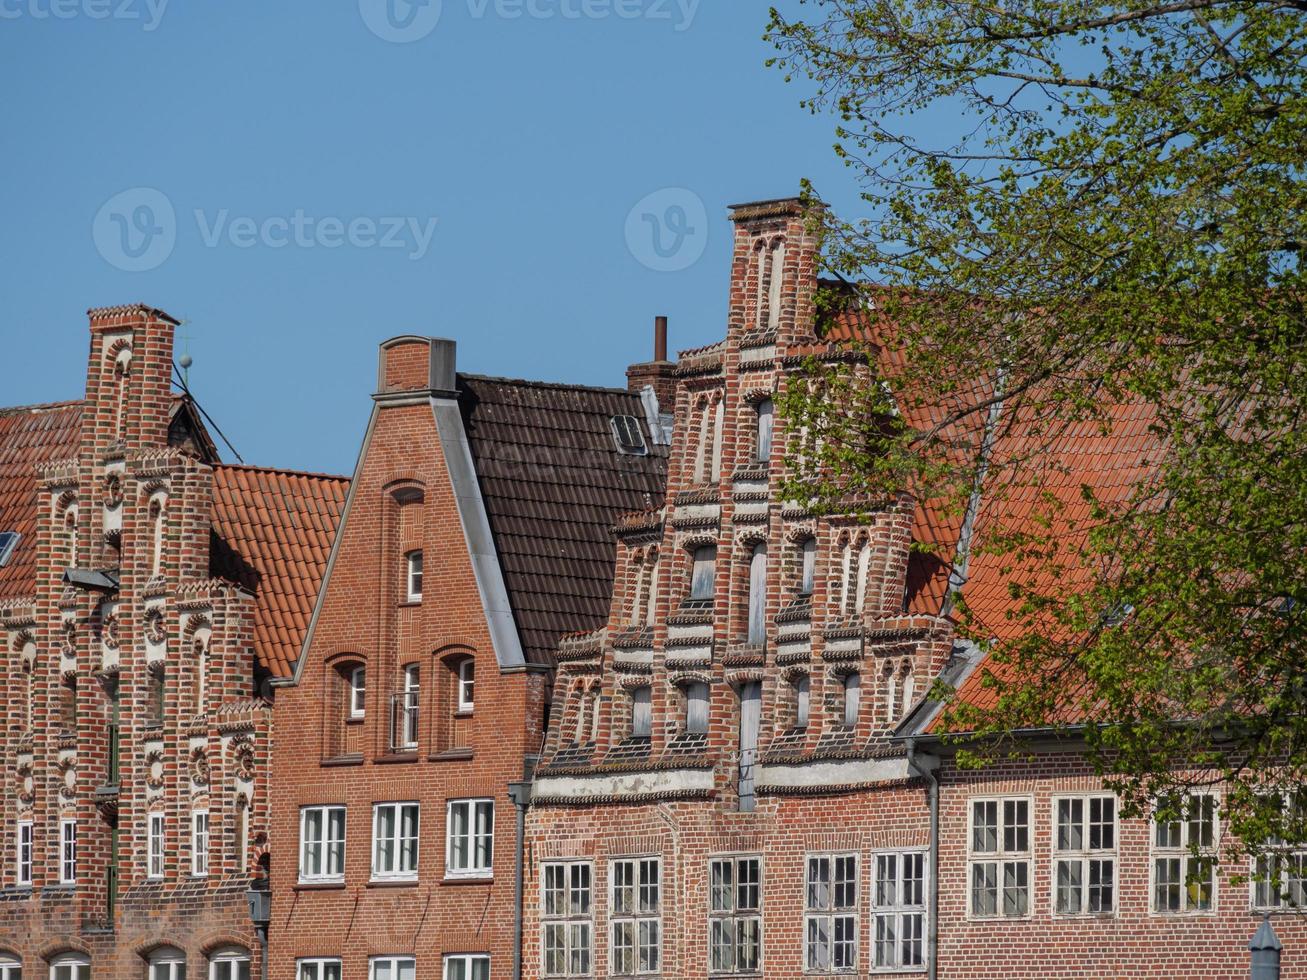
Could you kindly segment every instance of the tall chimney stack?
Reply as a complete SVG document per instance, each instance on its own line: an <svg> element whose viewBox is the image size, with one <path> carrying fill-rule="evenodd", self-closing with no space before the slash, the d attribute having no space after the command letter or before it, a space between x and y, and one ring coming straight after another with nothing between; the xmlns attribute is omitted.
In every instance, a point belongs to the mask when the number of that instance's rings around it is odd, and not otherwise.
<svg viewBox="0 0 1307 980"><path fill-rule="evenodd" d="M664 316L657 316L655 322L654 362L667 362L668 340L668 318Z"/></svg>
<svg viewBox="0 0 1307 980"><path fill-rule="evenodd" d="M662 413L674 413L677 388L676 364L668 359L668 317L659 315L655 320L654 333L654 360L634 365L627 369L628 390L637 394L647 387L654 389Z"/></svg>

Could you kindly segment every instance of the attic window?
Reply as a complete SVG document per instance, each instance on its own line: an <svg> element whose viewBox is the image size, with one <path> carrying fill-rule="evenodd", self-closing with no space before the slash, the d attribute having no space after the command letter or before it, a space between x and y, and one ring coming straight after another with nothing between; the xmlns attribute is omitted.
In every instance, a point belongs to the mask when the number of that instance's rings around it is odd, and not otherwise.
<svg viewBox="0 0 1307 980"><path fill-rule="evenodd" d="M632 416L620 415L611 418L611 425L615 441L620 452L629 455L647 455L648 449L638 419Z"/></svg>
<svg viewBox="0 0 1307 980"><path fill-rule="evenodd" d="M10 531L5 532L0 532L0 567L6 566L12 557L16 549L21 537L21 533Z"/></svg>

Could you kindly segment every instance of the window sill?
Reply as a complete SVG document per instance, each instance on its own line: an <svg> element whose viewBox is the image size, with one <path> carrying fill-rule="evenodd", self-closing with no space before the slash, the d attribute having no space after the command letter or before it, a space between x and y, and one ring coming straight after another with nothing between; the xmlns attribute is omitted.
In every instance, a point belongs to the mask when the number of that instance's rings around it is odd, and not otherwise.
<svg viewBox="0 0 1307 980"><path fill-rule="evenodd" d="M375 758L373 763L382 765L412 763L418 761L418 753L416 749L411 750L407 750L400 752L395 752Z"/></svg>
<svg viewBox="0 0 1307 980"><path fill-rule="evenodd" d="M417 608L422 606L422 597L417 597L415 598L411 597L403 600L399 603L400 608Z"/></svg>
<svg viewBox="0 0 1307 980"><path fill-rule="evenodd" d="M329 768L357 766L363 764L363 757L360 753L321 760L320 767Z"/></svg>
<svg viewBox="0 0 1307 980"><path fill-rule="evenodd" d="M296 883L293 887L293 891L343 891L346 886L344 880L338 881L303 881Z"/></svg>
<svg viewBox="0 0 1307 980"><path fill-rule="evenodd" d="M365 887L372 889L389 889L416 888L419 883L418 879L415 877L407 879L373 879L368 882Z"/></svg>
<svg viewBox="0 0 1307 980"><path fill-rule="evenodd" d="M348 726L358 726L364 724L366 717L365 715L350 715L345 720L345 724Z"/></svg>
<svg viewBox="0 0 1307 980"><path fill-rule="evenodd" d="M447 874L442 880L442 884L449 885L484 885L493 884L495 879L493 873L482 875L453 875Z"/></svg>
<svg viewBox="0 0 1307 980"><path fill-rule="evenodd" d="M469 707L465 708L461 707L455 712L454 718L461 719L473 717L474 713L474 707Z"/></svg>
<svg viewBox="0 0 1307 980"><path fill-rule="evenodd" d="M474 757L474 751L470 748L461 747L451 749L429 756L427 761L434 762L448 762L471 761Z"/></svg>

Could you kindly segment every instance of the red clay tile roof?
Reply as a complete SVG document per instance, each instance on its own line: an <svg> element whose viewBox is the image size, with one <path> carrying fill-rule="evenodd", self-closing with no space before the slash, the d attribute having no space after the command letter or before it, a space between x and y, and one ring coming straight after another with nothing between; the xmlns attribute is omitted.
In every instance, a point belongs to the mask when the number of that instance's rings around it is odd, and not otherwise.
<svg viewBox="0 0 1307 980"><path fill-rule="evenodd" d="M241 584L255 595L254 631L255 649L260 666L274 677L289 677L302 645L344 505L349 482L348 478L221 464L214 468L213 541L210 574Z"/></svg>
<svg viewBox="0 0 1307 980"><path fill-rule="evenodd" d="M43 463L70 458L77 454L80 434L81 402L63 402L52 404L0 409L0 532L17 531L22 537L10 561L0 569L0 601L31 596L35 591L35 535L38 513L37 467Z"/></svg>
<svg viewBox="0 0 1307 980"><path fill-rule="evenodd" d="M482 494L525 657L531 663L552 664L558 641L565 633L598 629L607 623L611 600L616 550L611 528L622 514L659 505L665 494L666 448L653 445L639 395L620 390L459 375L460 404ZM610 420L619 414L636 417L650 452L645 456L623 455L615 444Z"/></svg>

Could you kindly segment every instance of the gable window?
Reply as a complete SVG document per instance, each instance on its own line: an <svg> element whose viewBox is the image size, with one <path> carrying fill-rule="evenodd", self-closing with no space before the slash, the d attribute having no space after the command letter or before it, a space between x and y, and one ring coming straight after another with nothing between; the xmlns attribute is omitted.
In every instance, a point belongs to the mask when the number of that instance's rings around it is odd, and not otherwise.
<svg viewBox="0 0 1307 980"><path fill-rule="evenodd" d="M457 705L459 713L471 713L474 709L474 693L475 663L474 659L469 657L459 663L457 669Z"/></svg>
<svg viewBox="0 0 1307 980"><path fill-rule="evenodd" d="M417 876L419 813L419 803L407 803L374 804L372 878L376 880L414 880Z"/></svg>
<svg viewBox="0 0 1307 980"><path fill-rule="evenodd" d="M1026 799L987 799L972 801L970 812L971 828L969 843L970 848L969 899L970 914L976 918L1021 917L1030 912L1030 802Z"/></svg>
<svg viewBox="0 0 1307 980"><path fill-rule="evenodd" d="M418 550L406 554L406 587L407 601L413 603L421 602L423 595L423 552Z"/></svg>
<svg viewBox="0 0 1307 980"><path fill-rule="evenodd" d="M61 884L75 884L77 879L77 821L73 819L65 819L60 822L60 847L59 880Z"/></svg>
<svg viewBox="0 0 1307 980"><path fill-rule="evenodd" d="M21 820L17 826L16 855L16 881L21 888L32 885L33 867L33 822L29 820ZM5 980L1 975L0 980Z"/></svg>
<svg viewBox="0 0 1307 980"><path fill-rule="evenodd" d="M707 733L709 725L710 691L708 684L701 682L693 682L686 687L686 732L691 733Z"/></svg>
<svg viewBox="0 0 1307 980"><path fill-rule="evenodd" d="M205 810L193 811L191 824L192 830L192 876L207 876L209 872L209 857L210 827L209 812Z"/></svg>
<svg viewBox="0 0 1307 980"><path fill-rule="evenodd" d="M544 975L551 977L574 977L589 976L592 969L593 933L592 868L589 863L546 863L543 868L542 907L543 932L542 941Z"/></svg>
<svg viewBox="0 0 1307 980"><path fill-rule="evenodd" d="M63 954L51 961L49 972L50 980L91 980L90 959L80 954Z"/></svg>
<svg viewBox="0 0 1307 980"><path fill-rule="evenodd" d="M756 973L760 970L762 942L761 891L761 857L751 856L712 859L709 870L710 916L709 936L710 972L716 974Z"/></svg>
<svg viewBox="0 0 1307 980"><path fill-rule="evenodd" d="M765 399L756 405L755 461L759 463L768 463L772 452L774 432L774 402L770 399Z"/></svg>
<svg viewBox="0 0 1307 980"><path fill-rule="evenodd" d="M249 954L245 950L234 947L230 947L216 952L210 958L209 980L250 980L250 961Z"/></svg>
<svg viewBox="0 0 1307 980"><path fill-rule="evenodd" d="M341 881L344 877L345 836L346 807L341 806L314 806L301 809L299 879L303 882Z"/></svg>
<svg viewBox="0 0 1307 980"><path fill-rule="evenodd" d="M799 596L811 596L814 590L817 543L815 539L809 538L804 540L800 548L800 571Z"/></svg>
<svg viewBox="0 0 1307 980"><path fill-rule="evenodd" d="M186 980L186 958L184 952L178 949L170 947L164 947L151 953L149 959L149 980Z"/></svg>
<svg viewBox="0 0 1307 980"><path fill-rule="evenodd" d="M1215 868L1217 829L1216 797L1208 793L1198 793L1169 804L1159 803L1153 819L1153 911L1159 913L1208 912L1214 908ZM1171 810L1178 819L1162 819L1161 812Z"/></svg>
<svg viewBox="0 0 1307 980"><path fill-rule="evenodd" d="M335 958L318 958L316 959L302 959L297 961L297 980L342 980L342 961Z"/></svg>
<svg viewBox="0 0 1307 980"><path fill-rule="evenodd" d="M151 879L162 879L165 874L165 813L151 813L148 818L147 835L147 877Z"/></svg>
<svg viewBox="0 0 1307 980"><path fill-rule="evenodd" d="M1054 857L1053 882L1056 913L1064 915L1091 913L1109 913L1113 911L1115 894L1116 800L1111 796L1095 796L1087 798L1059 798L1054 800Z"/></svg>
<svg viewBox="0 0 1307 980"><path fill-rule="evenodd" d="M843 681L843 713L842 722L845 727L853 727L857 726L860 710L860 673L851 673L844 676Z"/></svg>
<svg viewBox="0 0 1307 980"><path fill-rule="evenodd" d="M365 717L366 705L366 668L363 664L352 668L349 675L349 714L352 719L359 719Z"/></svg>
<svg viewBox="0 0 1307 980"><path fill-rule="evenodd" d="M447 810L446 877L489 877L493 872L494 801L488 800L449 801Z"/></svg>
<svg viewBox="0 0 1307 980"><path fill-rule="evenodd" d="M618 976L640 976L659 973L660 967L661 912L660 862L658 858L619 859L611 864L610 929L611 974Z"/></svg>
<svg viewBox="0 0 1307 980"><path fill-rule="evenodd" d="M715 593L715 581L717 554L716 545L703 545L693 550L690 598L697 600L713 599Z"/></svg>
<svg viewBox="0 0 1307 980"><path fill-rule="evenodd" d="M1252 901L1253 907L1260 910L1271 910L1285 908L1301 909L1307 906L1307 845L1275 838L1268 841L1266 850L1255 859L1253 868ZM1274 801L1283 809L1299 808L1294 824L1301 825L1301 808L1307 807L1307 793L1301 790Z"/></svg>
<svg viewBox="0 0 1307 980"><path fill-rule="evenodd" d="M650 737L652 729L651 689L648 685L635 688L631 692L631 725L630 732L632 737Z"/></svg>
<svg viewBox="0 0 1307 980"><path fill-rule="evenodd" d="M875 966L879 969L924 966L925 880L925 854L920 852L876 854L876 871L873 908L874 928L873 948Z"/></svg>
<svg viewBox="0 0 1307 980"><path fill-rule="evenodd" d="M748 625L747 642L754 645L764 644L766 637L767 550L765 544L759 543L753 547L750 558L748 592Z"/></svg>
<svg viewBox="0 0 1307 980"><path fill-rule="evenodd" d="M839 855L810 855L807 860L805 915L805 962L808 973L842 973L856 971L858 947L858 880L856 855L843 854Z"/></svg>
<svg viewBox="0 0 1307 980"><path fill-rule="evenodd" d="M488 955L480 954L458 954L444 957L444 975L443 980L490 980L490 959ZM411 980L411 976L397 979L399 980Z"/></svg>

